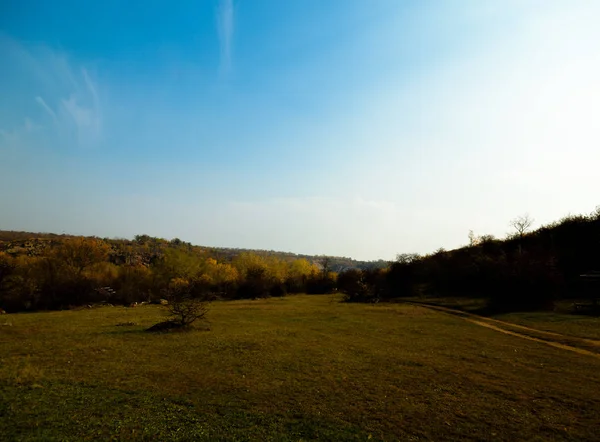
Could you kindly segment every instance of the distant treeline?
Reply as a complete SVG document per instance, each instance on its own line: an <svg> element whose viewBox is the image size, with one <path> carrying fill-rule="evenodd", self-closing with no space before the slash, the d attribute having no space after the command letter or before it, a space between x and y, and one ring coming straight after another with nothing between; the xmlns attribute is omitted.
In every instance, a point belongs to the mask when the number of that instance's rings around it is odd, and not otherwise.
<svg viewBox="0 0 600 442"><path fill-rule="evenodd" d="M598 285L587 282L580 276L600 271L600 208L589 215L569 216L555 223L529 231L533 220L522 216L510 222L515 231L505 239L469 234L469 245L452 251L439 250L429 255L400 254L394 263L354 261L348 258L304 256L278 252L199 247L177 239L167 240L139 234L133 240L89 238L63 235L0 231L0 308L10 311L57 309L102 302L127 304L142 301L159 301L173 286L190 283L196 290L223 299L255 298L298 293L318 294L340 291L348 302L371 302L418 296L486 298L490 309L498 311L549 309L557 298L600 298Z"/></svg>
<svg viewBox="0 0 600 442"><path fill-rule="evenodd" d="M288 261L299 259L304 259L314 263L320 264L325 257L318 255L312 255L298 254L286 252L249 249L227 248L207 248L213 254L223 259L231 260L242 253L250 253L262 256L273 256L283 260ZM370 261L365 261L357 260L347 257L327 256L330 270L337 273L351 269L381 269L386 268L390 265L390 261L381 259Z"/></svg>
<svg viewBox="0 0 600 442"><path fill-rule="evenodd" d="M347 301L370 302L395 298L421 296L486 298L490 309L497 311L529 310L551 308L555 299L568 298L600 298L599 285L582 278L581 274L593 274L600 270L600 208L589 215L569 216L557 222L528 232L533 221L525 215L510 222L515 232L503 240L487 235L477 237L471 233L469 237L469 245L456 250L446 251L442 249L430 255L404 254L398 255L397 260L386 269L350 270L339 274L337 283L339 290L345 294Z"/></svg>
<svg viewBox="0 0 600 442"><path fill-rule="evenodd" d="M305 259L312 263L318 264L323 260L324 256L320 255L310 255L268 250L216 247L196 246L176 238L170 241L149 236L144 234L135 236L135 242L139 243L157 239L164 243L171 243L174 245L184 245L190 248L206 252L216 259L223 261L231 261L237 256L244 253L249 253L265 257L276 257L287 262L299 259ZM52 239L56 240L79 237L74 235L47 233L36 233L17 231L6 231L0 230L0 251L9 247L11 243L25 242L36 239ZM350 269L361 269L384 268L388 267L391 262L382 259L370 261L365 261L357 260L347 257L328 256L329 264L331 271L339 272ZM116 243L128 240L103 238L108 243Z"/></svg>
<svg viewBox="0 0 600 442"><path fill-rule="evenodd" d="M20 232L0 232L0 307L8 311L16 311L65 308L103 302L126 305L135 302L160 300L172 286L187 282L192 284L195 289L222 299L253 298L284 295L288 293L328 293L335 289L336 273L331 270L332 258L319 258L312 262L304 258L279 257L268 253L239 252L235 254L223 253L207 248L194 246L178 239L166 240L138 234L133 241L46 234L27 234Z"/></svg>

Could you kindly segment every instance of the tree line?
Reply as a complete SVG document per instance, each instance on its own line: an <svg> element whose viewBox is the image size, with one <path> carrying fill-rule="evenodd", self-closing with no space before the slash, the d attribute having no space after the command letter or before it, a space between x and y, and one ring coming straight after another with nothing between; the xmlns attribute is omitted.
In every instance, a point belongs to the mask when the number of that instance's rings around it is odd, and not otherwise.
<svg viewBox="0 0 600 442"><path fill-rule="evenodd" d="M207 249L175 239L170 241L139 234L133 241L52 235L44 237L0 242L0 307L8 311L60 309L94 303L129 304L136 302L158 302L177 287L190 286L198 296L226 299L254 298L284 295L288 293L326 293L334 290L336 274L316 263L303 258L290 260L244 252L232 257L220 258Z"/></svg>
<svg viewBox="0 0 600 442"><path fill-rule="evenodd" d="M513 232L505 239L498 239L490 235L477 236L470 232L468 245L458 249L449 251L442 249L428 255L402 254L386 269L352 270L340 273L338 277L338 288L349 302L373 302L401 297L429 296L436 297L463 297L486 298L488 309L495 311L535 310L551 308L557 299L574 298L600 298L600 284L592 283L581 275L599 274L600 268L600 208L588 215L568 216L557 222L531 230L533 220L528 216L522 216L510 222Z"/></svg>
<svg viewBox="0 0 600 442"><path fill-rule="evenodd" d="M34 238L22 232L0 232L0 307L8 311L56 309L102 302L125 305L139 301L155 302L183 287L202 298L237 299L258 298L296 293L320 294L340 291L347 302L374 302L417 296L486 298L489 308L498 311L548 309L557 298L600 298L599 286L583 280L581 274L600 274L600 208L588 215L568 216L557 222L531 230L533 220L525 215L510 222L513 232L502 240L489 235L478 236L470 231L468 245L455 250L440 249L430 255L400 254L395 261L384 267L380 261L362 268L347 260L351 268L339 266L346 258L321 257L313 261L288 254L262 253L240 251L236 254L190 244L178 239L168 240L139 234L134 240L117 240L56 235L40 235Z"/></svg>

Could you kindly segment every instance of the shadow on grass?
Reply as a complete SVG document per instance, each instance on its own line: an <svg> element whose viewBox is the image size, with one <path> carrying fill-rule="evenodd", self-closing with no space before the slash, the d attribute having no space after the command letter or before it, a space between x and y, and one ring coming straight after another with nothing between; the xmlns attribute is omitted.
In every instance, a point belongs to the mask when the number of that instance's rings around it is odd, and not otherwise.
<svg viewBox="0 0 600 442"><path fill-rule="evenodd" d="M180 327L162 327L160 323L149 327L143 326L138 324L125 327L118 324L116 325L109 325L105 327L111 329L100 333L106 335L123 335L142 334L153 335L172 334L189 333L210 331L211 329L210 324L202 324L190 326L191 325Z"/></svg>
<svg viewBox="0 0 600 442"><path fill-rule="evenodd" d="M145 334L147 329L143 328L137 328L135 329L122 329L112 330L101 333L101 334L108 335L124 335L141 334Z"/></svg>

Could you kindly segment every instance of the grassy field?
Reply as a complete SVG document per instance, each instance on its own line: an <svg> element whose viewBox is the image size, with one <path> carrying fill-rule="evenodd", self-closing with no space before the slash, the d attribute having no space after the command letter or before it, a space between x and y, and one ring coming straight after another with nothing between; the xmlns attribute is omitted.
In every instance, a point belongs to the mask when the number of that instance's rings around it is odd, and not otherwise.
<svg viewBox="0 0 600 442"><path fill-rule="evenodd" d="M0 440L431 440L600 440L600 358L581 355L489 330L455 316L410 305L352 305L339 303L333 296L295 296L278 299L214 303L210 311L211 330L167 334L148 334L143 330L163 318L157 305L137 308L109 307L79 311L8 315L0 317ZM135 322L135 326L116 326L126 322Z"/></svg>

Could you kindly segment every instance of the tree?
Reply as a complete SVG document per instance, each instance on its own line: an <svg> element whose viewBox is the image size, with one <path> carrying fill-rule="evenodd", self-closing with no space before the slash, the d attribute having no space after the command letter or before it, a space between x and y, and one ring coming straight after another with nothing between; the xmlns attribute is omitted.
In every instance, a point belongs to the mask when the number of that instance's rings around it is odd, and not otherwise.
<svg viewBox="0 0 600 442"><path fill-rule="evenodd" d="M186 250L173 248L166 250L163 256L155 262L153 268L157 274L159 274L165 283L174 278L179 278L191 280L197 277L201 272L201 268L202 262L197 254Z"/></svg>
<svg viewBox="0 0 600 442"><path fill-rule="evenodd" d="M479 244L480 240L475 234L473 230L470 230L468 235L469 241L469 246L473 247Z"/></svg>
<svg viewBox="0 0 600 442"><path fill-rule="evenodd" d="M533 224L534 220L528 214L524 214L510 221L510 225L515 229L518 236L522 238L529 229Z"/></svg>
<svg viewBox="0 0 600 442"><path fill-rule="evenodd" d="M421 259L421 255L414 253L403 253L401 254L397 254L396 259L396 263L401 264L408 264L412 263Z"/></svg>
<svg viewBox="0 0 600 442"><path fill-rule="evenodd" d="M289 263L286 283L288 291L294 293L298 293L306 291L306 287L308 279L313 279L320 274L320 270L318 266L308 261L307 259L301 258L302 259L297 259Z"/></svg>
<svg viewBox="0 0 600 442"><path fill-rule="evenodd" d="M67 239L56 251L56 257L72 269L77 275L81 275L84 270L98 263L106 261L108 257L109 247L103 240L91 239L81 237L79 238Z"/></svg>
<svg viewBox="0 0 600 442"><path fill-rule="evenodd" d="M228 296L232 294L239 278L238 270L229 263L220 263L213 258L207 258L203 267L204 276L208 276L212 282L212 285L215 291L220 295Z"/></svg>
<svg viewBox="0 0 600 442"><path fill-rule="evenodd" d="M349 302L369 302L374 303L378 302L388 294L386 276L386 271L381 269L369 269L363 270L355 269L351 269L339 274L337 282L338 290L344 294L344 301Z"/></svg>
<svg viewBox="0 0 600 442"><path fill-rule="evenodd" d="M321 263L322 270L324 277L329 273L332 259L328 256L324 256L319 259L320 265Z"/></svg>
<svg viewBox="0 0 600 442"><path fill-rule="evenodd" d="M514 228L519 239L519 254L522 254L522 241L524 236L533 224L534 220L528 214L524 214L510 221L510 226Z"/></svg>
<svg viewBox="0 0 600 442"><path fill-rule="evenodd" d="M160 292L160 281L154 280L152 272L148 267L141 265L123 265L119 267L118 274L109 285L116 289L116 297L114 294L109 302L120 302L126 305L143 300L159 299L162 295Z"/></svg>
<svg viewBox="0 0 600 442"><path fill-rule="evenodd" d="M8 255L0 251L0 291L2 286L3 281L14 272L15 266L14 260Z"/></svg>
<svg viewBox="0 0 600 442"><path fill-rule="evenodd" d="M165 306L169 319L150 327L147 331L166 331L176 329L188 328L193 323L199 320L204 320L208 311L208 303L211 296L202 284L191 283L183 278L176 278L170 282L168 289L164 292L167 303Z"/></svg>
<svg viewBox="0 0 600 442"><path fill-rule="evenodd" d="M336 286L337 273L332 271L333 258L327 256L323 256L318 259L321 269L316 273L309 276L306 280L306 292L309 294L326 294L335 292Z"/></svg>
<svg viewBox="0 0 600 442"><path fill-rule="evenodd" d="M172 293L166 297L168 302L167 307L170 313L173 317L174 322L183 327L191 325L194 322L200 319L204 319L208 310L208 304L204 298L195 298L189 293Z"/></svg>
<svg viewBox="0 0 600 442"><path fill-rule="evenodd" d="M424 261L424 258L419 255L414 253L410 254L405 253L403 254L398 254L395 262L391 264L389 273L387 274L387 278L389 285L390 292L395 296L411 296L415 294L415 290L419 277L418 273L421 268Z"/></svg>

